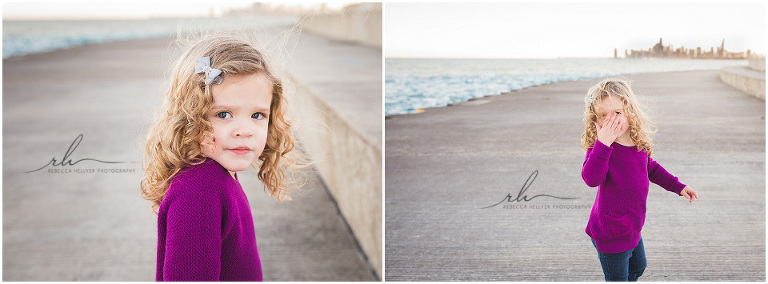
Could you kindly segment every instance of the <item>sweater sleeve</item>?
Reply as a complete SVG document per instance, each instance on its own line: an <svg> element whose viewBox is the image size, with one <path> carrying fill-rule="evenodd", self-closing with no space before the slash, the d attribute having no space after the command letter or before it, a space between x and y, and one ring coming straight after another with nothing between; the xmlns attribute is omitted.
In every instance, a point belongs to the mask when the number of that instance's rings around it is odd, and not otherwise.
<svg viewBox="0 0 768 284"><path fill-rule="evenodd" d="M222 209L221 200L216 191L205 188L199 187L186 190L181 194L176 195L169 206L167 221L166 247L164 261L163 281L219 281L221 267L220 263L221 249L221 227Z"/></svg>
<svg viewBox="0 0 768 284"><path fill-rule="evenodd" d="M598 140L596 140L594 146L588 149L582 170L582 178L589 187L595 187L600 185L605 181L608 170L608 162L613 149L614 148L608 147Z"/></svg>
<svg viewBox="0 0 768 284"><path fill-rule="evenodd" d="M677 180L679 179L665 170L660 164L655 161L649 156L648 159L648 170L649 180L667 190L675 193L681 195L681 190L687 186Z"/></svg>

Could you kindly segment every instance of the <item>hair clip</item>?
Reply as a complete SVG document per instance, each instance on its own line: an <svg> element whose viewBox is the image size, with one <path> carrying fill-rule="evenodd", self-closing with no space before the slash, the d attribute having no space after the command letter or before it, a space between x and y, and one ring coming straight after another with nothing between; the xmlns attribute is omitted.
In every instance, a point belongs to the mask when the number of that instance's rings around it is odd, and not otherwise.
<svg viewBox="0 0 768 284"><path fill-rule="evenodd" d="M209 85L213 82L220 84L224 80L219 76L222 72L221 70L210 67L210 57L204 56L205 57L200 57L196 63L195 68L195 73L206 73L205 85Z"/></svg>

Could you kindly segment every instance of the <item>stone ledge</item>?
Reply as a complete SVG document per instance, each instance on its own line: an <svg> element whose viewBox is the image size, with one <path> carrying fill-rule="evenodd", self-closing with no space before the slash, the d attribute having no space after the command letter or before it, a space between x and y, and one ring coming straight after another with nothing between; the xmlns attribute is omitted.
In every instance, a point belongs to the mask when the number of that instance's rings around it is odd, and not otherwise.
<svg viewBox="0 0 768 284"><path fill-rule="evenodd" d="M719 77L725 83L735 88L765 101L765 73L754 70L744 66L731 66L729 67L725 67L720 70Z"/></svg>
<svg viewBox="0 0 768 284"><path fill-rule="evenodd" d="M295 112L292 116L296 117L301 125L297 130L297 137L305 148L320 176L336 202L339 209L370 264L380 279L382 275L382 151L379 141L375 141L366 134L360 131L312 90L298 81L294 79L295 97L292 102Z"/></svg>
<svg viewBox="0 0 768 284"><path fill-rule="evenodd" d="M335 13L316 14L308 17L302 22L302 28L315 34L332 39L354 43L378 48L382 47L382 3L360 3L346 6L342 11Z"/></svg>

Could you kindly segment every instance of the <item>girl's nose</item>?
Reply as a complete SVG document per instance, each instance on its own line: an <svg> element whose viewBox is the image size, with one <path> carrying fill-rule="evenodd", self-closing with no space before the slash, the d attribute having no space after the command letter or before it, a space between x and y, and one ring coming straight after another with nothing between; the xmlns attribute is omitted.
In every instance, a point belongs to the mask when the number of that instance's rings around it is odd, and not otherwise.
<svg viewBox="0 0 768 284"><path fill-rule="evenodd" d="M237 128L233 134L235 137L252 137L253 135L253 131L249 129L243 128L239 128L238 130Z"/></svg>
<svg viewBox="0 0 768 284"><path fill-rule="evenodd" d="M236 129L234 134L235 134L236 137L252 137L254 132L250 128L242 127L237 129Z"/></svg>
<svg viewBox="0 0 768 284"><path fill-rule="evenodd" d="M253 126L246 123L241 123L240 125L236 126L236 127L233 132L233 136L236 137L252 137L254 134Z"/></svg>
<svg viewBox="0 0 768 284"><path fill-rule="evenodd" d="M245 131L240 131L235 134L235 136L240 137L249 137L253 136L253 132L249 130L243 130Z"/></svg>

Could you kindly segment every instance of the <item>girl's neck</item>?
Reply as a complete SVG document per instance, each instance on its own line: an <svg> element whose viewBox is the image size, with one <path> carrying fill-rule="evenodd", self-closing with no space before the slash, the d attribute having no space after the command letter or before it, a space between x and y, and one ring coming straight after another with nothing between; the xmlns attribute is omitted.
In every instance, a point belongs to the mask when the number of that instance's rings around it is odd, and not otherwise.
<svg viewBox="0 0 768 284"><path fill-rule="evenodd" d="M616 139L615 142L625 146L634 146L634 143L631 138L629 134L629 131L624 131L626 132Z"/></svg>

